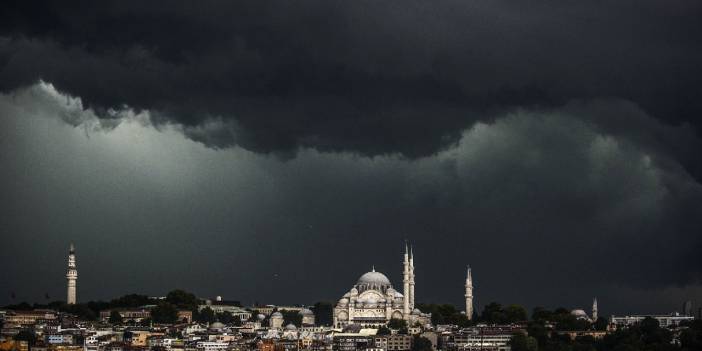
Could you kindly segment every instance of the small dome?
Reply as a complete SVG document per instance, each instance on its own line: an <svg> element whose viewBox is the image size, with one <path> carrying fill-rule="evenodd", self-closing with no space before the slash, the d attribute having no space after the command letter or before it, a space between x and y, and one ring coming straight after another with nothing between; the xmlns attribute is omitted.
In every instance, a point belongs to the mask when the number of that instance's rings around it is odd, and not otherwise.
<svg viewBox="0 0 702 351"><path fill-rule="evenodd" d="M580 309L576 309L571 311L571 315L575 316L578 319L589 319L588 315L587 314L584 310Z"/></svg>
<svg viewBox="0 0 702 351"><path fill-rule="evenodd" d="M391 284L389 280L383 273L377 272L373 270L362 275L357 281L357 285L365 285L386 286L390 286Z"/></svg>
<svg viewBox="0 0 702 351"><path fill-rule="evenodd" d="M259 321L262 321L267 317L263 314L259 314L258 313L257 318Z"/></svg>
<svg viewBox="0 0 702 351"><path fill-rule="evenodd" d="M412 314L418 315L416 314L421 314L421 311L417 308L415 308L412 312Z"/></svg>
<svg viewBox="0 0 702 351"><path fill-rule="evenodd" d="M338 301L339 305L347 305L349 301L347 298L342 298Z"/></svg>
<svg viewBox="0 0 702 351"><path fill-rule="evenodd" d="M271 314L271 318L283 318L283 317L282 313L281 313L277 311Z"/></svg>
<svg viewBox="0 0 702 351"><path fill-rule="evenodd" d="M297 327L293 324L291 323L285 326L285 330L290 331L296 331L297 329Z"/></svg>
<svg viewBox="0 0 702 351"><path fill-rule="evenodd" d="M304 316L305 315L314 315L314 314L310 309L304 308L301 310L300 310L299 314Z"/></svg>
<svg viewBox="0 0 702 351"><path fill-rule="evenodd" d="M225 325L223 323L219 322L215 322L210 325L210 329L221 329L225 328Z"/></svg>

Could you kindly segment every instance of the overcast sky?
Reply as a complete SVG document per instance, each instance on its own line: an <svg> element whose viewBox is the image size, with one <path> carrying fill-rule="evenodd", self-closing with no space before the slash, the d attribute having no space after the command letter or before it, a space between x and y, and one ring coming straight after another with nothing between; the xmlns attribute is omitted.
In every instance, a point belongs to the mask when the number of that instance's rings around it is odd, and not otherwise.
<svg viewBox="0 0 702 351"><path fill-rule="evenodd" d="M10 2L0 13L0 235L0 304L65 299L66 254L72 241L78 250L78 300L107 299L126 293L161 295L174 288L188 289L203 297L218 295L248 303L309 303L338 300L372 264L400 288L404 239L415 245L418 302L462 304L465 266L473 267L476 302L481 306L492 301L533 306L588 308L594 296L605 314L678 311L686 299L702 306L702 65L702 4L696 1L532 1L331 1L213 3L169 2L168 7L122 1L80 4Z"/></svg>

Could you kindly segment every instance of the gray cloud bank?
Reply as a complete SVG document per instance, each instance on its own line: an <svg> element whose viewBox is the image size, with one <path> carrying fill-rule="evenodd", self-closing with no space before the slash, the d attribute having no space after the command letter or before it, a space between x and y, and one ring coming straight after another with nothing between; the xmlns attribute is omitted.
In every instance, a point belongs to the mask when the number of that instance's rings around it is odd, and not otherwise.
<svg viewBox="0 0 702 351"><path fill-rule="evenodd" d="M607 311L667 311L678 306L681 298L700 300L702 188L678 158L700 142L691 125L672 126L655 119L631 101L611 100L572 101L560 107L512 109L459 131L455 142L430 156L409 158L399 154L367 157L351 152L321 152L312 147L299 149L295 158L284 161L237 147L217 151L181 137L184 132L210 134L208 124L155 123L151 110L114 109L110 125L78 97L63 94L48 83L39 83L0 96L0 163L1 190L6 200L2 206L0 266L7 268L0 289L26 297L63 294L63 264L68 239L78 243L81 295L88 299L136 291L159 293L170 287L187 287L203 295L221 294L251 302L309 302L336 298L372 263L399 284L401 242L405 237L416 243L419 300L460 303L464 264L473 265L480 304L495 300L536 305L588 303L592 295L608 302Z"/></svg>

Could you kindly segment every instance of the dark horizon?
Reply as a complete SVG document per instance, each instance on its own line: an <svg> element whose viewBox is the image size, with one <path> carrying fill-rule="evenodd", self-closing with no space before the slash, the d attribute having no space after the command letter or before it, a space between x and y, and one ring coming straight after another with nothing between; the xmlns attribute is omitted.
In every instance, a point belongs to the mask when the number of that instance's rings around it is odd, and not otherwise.
<svg viewBox="0 0 702 351"><path fill-rule="evenodd" d="M115 1L64 3L56 1L9 1L0 12L0 198L0 305L43 300L46 293L65 300L67 245L76 243L79 301L106 299L130 293L161 294L179 286L200 296L222 296L249 302L310 304L320 300L337 301L372 264L398 287L404 239L413 243L416 252L417 302L462 304L466 264L473 267L476 303L480 308L490 302L588 309L595 296L603 313L666 313L678 310L687 299L702 307L702 67L702 4L698 1L614 1L600 4L572 1L477 1L309 0L294 2L273 0L230 3L173 1L167 4Z"/></svg>

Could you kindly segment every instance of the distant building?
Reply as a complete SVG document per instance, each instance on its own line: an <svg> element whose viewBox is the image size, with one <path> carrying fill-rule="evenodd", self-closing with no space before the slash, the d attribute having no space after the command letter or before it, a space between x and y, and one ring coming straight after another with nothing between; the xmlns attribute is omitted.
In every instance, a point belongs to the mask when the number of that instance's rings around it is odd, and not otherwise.
<svg viewBox="0 0 702 351"><path fill-rule="evenodd" d="M151 313L149 309L143 308L125 308L121 309L104 310L100 312L100 318L106 322L109 318L112 311L117 311L125 322L128 321L140 322L145 319L149 319L151 317Z"/></svg>
<svg viewBox="0 0 702 351"><path fill-rule="evenodd" d="M614 325L619 328L629 326L640 323L642 321L646 318L649 317L656 319L659 323L661 327L674 327L678 325L684 321L690 321L694 320L694 316L690 316L682 315L676 312L671 314L665 315L641 315L619 316L614 316L614 315L610 317L610 323Z"/></svg>
<svg viewBox="0 0 702 351"><path fill-rule="evenodd" d="M377 349L382 349L388 351L410 351L412 347L413 335L390 334L392 335L376 336L373 339L373 347Z"/></svg>
<svg viewBox="0 0 702 351"><path fill-rule="evenodd" d="M282 310L289 311L298 312L302 311L305 307L297 306L284 306L268 305L263 306L254 306L250 307L251 310L255 310L264 315L267 316L271 314L275 311L284 311Z"/></svg>
<svg viewBox="0 0 702 351"><path fill-rule="evenodd" d="M177 312L177 319L179 322L192 323L192 320L193 316L192 311L186 310L180 310L178 311Z"/></svg>
<svg viewBox="0 0 702 351"><path fill-rule="evenodd" d="M353 351L364 350L368 348L372 348L373 344L373 339L371 336L352 333L354 334L341 334L333 336L332 351Z"/></svg>
<svg viewBox="0 0 702 351"><path fill-rule="evenodd" d="M48 344L73 344L74 342L74 336L71 334L50 334L52 335L47 335L46 334L45 339Z"/></svg>
<svg viewBox="0 0 702 351"><path fill-rule="evenodd" d="M480 325L478 326L464 329L454 335L451 341L447 343L447 349L454 351L475 351L479 350L488 351L510 351L508 344L515 333L525 333L524 327L511 325L505 326L488 326Z"/></svg>
<svg viewBox="0 0 702 351"><path fill-rule="evenodd" d="M252 316L251 312L241 307L238 301L223 301L219 295L215 301L208 300L203 304L198 306L198 310L200 311L206 308L210 308L216 313L222 313L227 312L243 321L248 320Z"/></svg>
<svg viewBox="0 0 702 351"><path fill-rule="evenodd" d="M48 310L36 309L38 310L20 311L8 311L4 318L4 324L13 324L22 326L33 325L38 323L43 322L53 321L57 319L57 313L52 310Z"/></svg>

